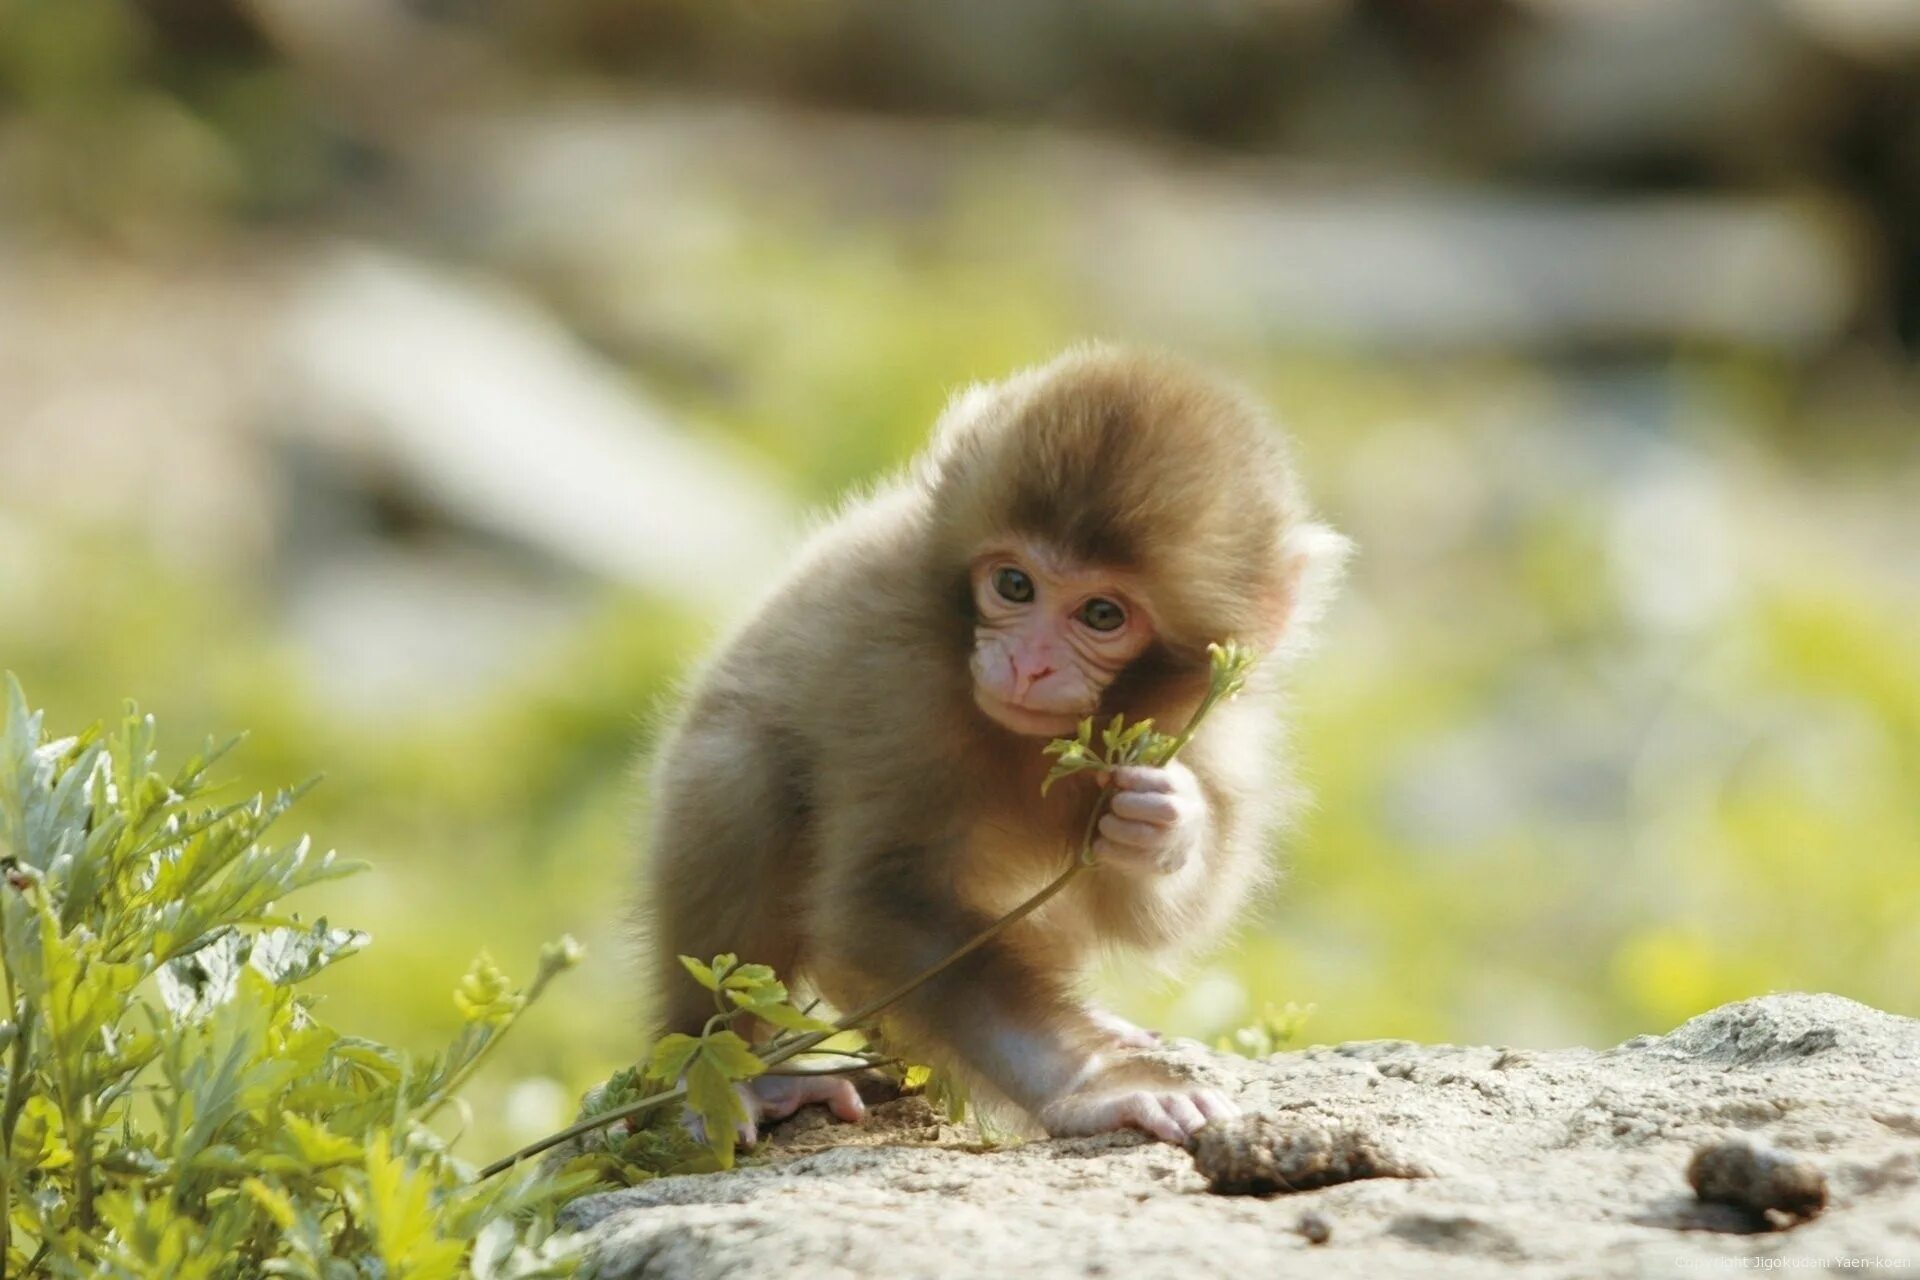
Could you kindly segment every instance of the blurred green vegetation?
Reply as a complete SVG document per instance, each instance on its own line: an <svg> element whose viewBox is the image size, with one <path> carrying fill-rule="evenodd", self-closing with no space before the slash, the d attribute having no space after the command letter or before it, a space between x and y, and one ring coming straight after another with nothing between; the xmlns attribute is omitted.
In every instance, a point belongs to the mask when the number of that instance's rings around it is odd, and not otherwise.
<svg viewBox="0 0 1920 1280"><path fill-rule="evenodd" d="M290 68L267 57L260 37L236 11L219 4L129 4L119 0L0 0L0 114L9 110L32 122L32 129L13 129L0 153L0 181L23 212L66 233L78 229L135 243L178 233L182 226L216 216L262 217L309 207L333 189L354 152L350 141Z"/></svg>
<svg viewBox="0 0 1920 1280"><path fill-rule="evenodd" d="M1632 370L1555 366L1492 351L1400 360L1338 347L1278 349L1250 330L1240 345L1198 352L1253 382L1298 435L1302 468L1322 510L1361 543L1353 584L1296 682L1298 770L1317 798L1285 843L1286 882L1233 942L1171 982L1124 967L1107 978L1122 1012L1175 1032L1211 1037L1289 1003L1314 1005L1305 1040L1390 1036L1524 1043L1610 1040L1667 1027L1718 1002L1781 988L1823 989L1920 1015L1920 598L1911 575L1920 492L1911 397L1832 406L1785 360L1706 351L1646 354ZM128 695L156 714L176 745L240 727L253 736L231 762L234 795L325 774L299 815L318 843L374 863L371 874L315 891L316 906L375 934L374 952L322 977L330 1019L423 1051L460 1023L445 990L481 947L523 970L543 940L568 931L589 944L588 964L538 1006L481 1079L463 1155L487 1157L571 1114L572 1097L639 1051L639 1003L624 927L643 797L634 770L675 681L715 635L716 620L609 589L576 628L478 700L395 718L331 704L270 583L185 566L127 527L75 527L15 513L0 475L0 655L59 726L110 718ZM823 505L909 457L952 388L1032 362L1107 326L1058 266L1009 251L1003 228L1044 222L1051 204L988 166L904 231L793 207L751 210L753 230L653 285L689 309L720 376L612 338L602 345L702 431L770 464L803 502ZM369 155L302 78L260 53L246 24L183 41L178 9L90 0L0 0L0 98L17 122L0 149L0 202L71 235L143 240L179 221L232 231L274 214L295 222L349 187ZM599 339L594 296L622 266L594 261L593 281L555 280L522 263L499 272ZM588 28L622 5L582 6Z"/></svg>
<svg viewBox="0 0 1920 1280"><path fill-rule="evenodd" d="M1422 527L1400 523L1409 497L1370 459L1415 447L1502 454L1516 441L1464 417L1493 384L1546 395L1535 375L1502 367L1390 370L1332 359L1275 363L1264 372L1280 403L1296 402L1305 464L1329 513L1364 539L1355 589L1299 677L1297 753L1316 802L1286 844L1287 883L1232 945L1174 984L1124 969L1111 981L1122 1010L1180 1033L1216 1036L1266 1005L1313 1002L1308 1041L1370 1036L1600 1042L1669 1026L1713 1004L1773 989L1830 989L1894 1010L1920 1012L1920 622L1910 597L1816 545L1748 568L1735 604L1683 634L1650 633L1633 620L1592 494L1538 496L1524 512L1504 507L1491 474L1444 554L1429 555ZM601 1078L637 1050L639 1003L622 933L639 807L634 765L675 678L712 638L711 625L645 599L611 596L573 636L480 703L406 722L370 724L325 705L256 588L182 577L123 544L93 536L46 538L36 562L0 572L0 657L66 725L109 714L119 693L137 693L182 742L233 724L253 731L236 760L236 791L326 774L302 810L318 841L375 863L371 875L316 891L321 907L375 933L379 965L348 965L322 979L338 1021L424 1048L459 1024L445 987L481 946L523 965L541 940L569 930L590 943L585 976L555 991L480 1084L482 1142L523 1138L565 1108L565 1095ZM894 307L883 375L858 388L853 358L758 371L746 412L711 405L706 419L743 440L781 447L752 405L785 403L807 496L826 499L842 477L908 455L948 384L1007 363L1007 332L1034 332L1032 355L1070 337L1033 318ZM1748 459L1730 471L1739 518L1758 529L1777 518L1778 464ZM1570 776L1540 781L1537 757L1560 752ZM866 312L868 283L854 279L849 310Z"/></svg>

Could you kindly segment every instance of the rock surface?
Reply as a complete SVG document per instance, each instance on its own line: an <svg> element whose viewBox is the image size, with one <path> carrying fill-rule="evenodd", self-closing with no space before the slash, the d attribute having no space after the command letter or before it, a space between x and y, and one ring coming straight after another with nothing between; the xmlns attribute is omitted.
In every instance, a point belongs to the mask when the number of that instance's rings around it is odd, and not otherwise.
<svg viewBox="0 0 1920 1280"><path fill-rule="evenodd" d="M1108 1276L1189 1280L1202 1276L1666 1276L1727 1270L1816 1268L1920 1274L1920 1023L1826 994L1753 999L1703 1014L1665 1036L1640 1036L1610 1050L1515 1051L1378 1041L1314 1048L1257 1061L1221 1057L1187 1044L1164 1056L1253 1111L1371 1134L1419 1163L1429 1177L1361 1181L1271 1198L1213 1196L1185 1151L1124 1135L987 1148L938 1121L919 1098L883 1104L859 1130L805 1114L776 1132L765 1159L729 1174L672 1178L576 1202L572 1223L593 1233L601 1280L736 1275L830 1277ZM1687 1164L1699 1145L1738 1136L1769 1144L1816 1164L1831 1190L1825 1213L1785 1231L1730 1206L1701 1204L1687 1186Z"/></svg>

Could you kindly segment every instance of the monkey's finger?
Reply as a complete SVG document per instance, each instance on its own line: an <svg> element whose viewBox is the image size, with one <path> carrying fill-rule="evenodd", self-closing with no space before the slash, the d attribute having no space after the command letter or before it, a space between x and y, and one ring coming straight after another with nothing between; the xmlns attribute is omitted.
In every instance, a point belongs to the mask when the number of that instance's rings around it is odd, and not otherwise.
<svg viewBox="0 0 1920 1280"><path fill-rule="evenodd" d="M1101 836L1116 843L1141 848L1150 848L1164 844L1166 838L1165 828L1145 822L1130 821L1111 812L1100 818L1097 830Z"/></svg>
<svg viewBox="0 0 1920 1280"><path fill-rule="evenodd" d="M1165 1094L1161 1099L1162 1105L1172 1120L1180 1127L1182 1140L1192 1135L1207 1123L1206 1117L1193 1099L1183 1094Z"/></svg>
<svg viewBox="0 0 1920 1280"><path fill-rule="evenodd" d="M860 1123L866 1118L866 1107L852 1081L844 1078L834 1078L832 1086L821 1099L837 1119L849 1123Z"/></svg>
<svg viewBox="0 0 1920 1280"><path fill-rule="evenodd" d="M1133 765L1119 767L1113 771L1113 784L1122 791L1171 793L1176 790L1176 784L1171 770L1159 767Z"/></svg>
<svg viewBox="0 0 1920 1280"><path fill-rule="evenodd" d="M1115 794L1110 803L1109 812L1123 818L1163 826L1171 825L1179 820L1181 807L1177 798L1168 793L1123 791Z"/></svg>
<svg viewBox="0 0 1920 1280"><path fill-rule="evenodd" d="M1165 856L1150 849L1130 844L1122 844L1099 836L1093 843L1093 856L1096 861L1134 873L1149 871L1160 872L1172 869L1161 865Z"/></svg>
<svg viewBox="0 0 1920 1280"><path fill-rule="evenodd" d="M1160 1140L1182 1146L1189 1136L1168 1112L1160 1099L1152 1094L1142 1093L1130 1097L1123 1109L1123 1117L1134 1126Z"/></svg>

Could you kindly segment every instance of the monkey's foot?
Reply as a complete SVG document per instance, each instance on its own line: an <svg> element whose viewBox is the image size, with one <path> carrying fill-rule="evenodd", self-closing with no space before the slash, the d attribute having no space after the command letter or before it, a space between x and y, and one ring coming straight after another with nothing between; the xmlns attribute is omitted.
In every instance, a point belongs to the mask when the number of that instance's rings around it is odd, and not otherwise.
<svg viewBox="0 0 1920 1280"><path fill-rule="evenodd" d="M748 1127L747 1144L757 1141L757 1123L782 1120L792 1115L803 1106L823 1102L836 1118L849 1124L865 1120L866 1108L853 1081L845 1076L784 1076L762 1075L741 1086L753 1122Z"/></svg>
<svg viewBox="0 0 1920 1280"><path fill-rule="evenodd" d="M1150 1048L1159 1044L1161 1038L1159 1033L1139 1026L1104 1009L1089 1006L1086 1013L1115 1046L1123 1048Z"/></svg>
<svg viewBox="0 0 1920 1280"><path fill-rule="evenodd" d="M1119 1089L1072 1094L1043 1109L1037 1118L1052 1137L1086 1136L1132 1128L1169 1143L1184 1145L1206 1124L1233 1119L1239 1114L1238 1108L1218 1091L1183 1084L1153 1088Z"/></svg>
<svg viewBox="0 0 1920 1280"><path fill-rule="evenodd" d="M735 1086L748 1113L749 1120L736 1128L738 1145L749 1148L758 1142L762 1122L775 1122L790 1117L802 1107L814 1103L824 1103L832 1115L843 1122L857 1123L865 1119L866 1108L852 1080L838 1075L800 1076L764 1075ZM683 1111L683 1121L697 1141L705 1141L704 1122L691 1108Z"/></svg>

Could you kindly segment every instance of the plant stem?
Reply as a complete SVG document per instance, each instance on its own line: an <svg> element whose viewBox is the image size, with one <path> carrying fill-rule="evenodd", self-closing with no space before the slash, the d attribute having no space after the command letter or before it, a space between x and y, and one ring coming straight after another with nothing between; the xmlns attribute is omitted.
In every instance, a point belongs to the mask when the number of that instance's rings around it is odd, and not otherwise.
<svg viewBox="0 0 1920 1280"><path fill-rule="evenodd" d="M93 1183L94 1130L92 1125L91 1100L83 1095L79 1100L79 1113L77 1119L67 1127L67 1139L73 1154L76 1191L76 1222L81 1233L90 1233L95 1225L95 1189ZM65 1099L71 1095L63 1091L63 1110L68 1104Z"/></svg>
<svg viewBox="0 0 1920 1280"><path fill-rule="evenodd" d="M888 1065L903 1065L899 1059L883 1058L869 1058L823 1068L783 1067L770 1068L761 1074L772 1076L791 1077L805 1077L839 1075L851 1072Z"/></svg>
<svg viewBox="0 0 1920 1280"><path fill-rule="evenodd" d="M434 1094L422 1103L416 1119L423 1123L429 1121L444 1105L454 1097L472 1075L480 1063L518 1019L525 1006L517 1010L502 1023L492 1029L492 1033Z"/></svg>
<svg viewBox="0 0 1920 1280"><path fill-rule="evenodd" d="M13 1059L6 1070L6 1103L0 1106L0 1165L4 1165L4 1176L0 1176L0 1280L6 1280L6 1260L13 1243L13 1130L19 1123L19 1112L27 1103L27 1051L33 1036L33 1006L12 1006L19 1011L13 1030ZM8 975L8 991L12 995L13 975Z"/></svg>
<svg viewBox="0 0 1920 1280"><path fill-rule="evenodd" d="M16 1029L8 1075L4 1105L0 1105L0 1183L0 1280L6 1280L11 1243L11 1202L15 1173L12 1156L12 1146L18 1118L25 1101L24 1081L27 1073L30 1039L33 1033L32 1009L14 1004L11 972L7 974L9 1010L16 1013Z"/></svg>
<svg viewBox="0 0 1920 1280"><path fill-rule="evenodd" d="M510 1168L523 1160L542 1153L569 1140L685 1096L687 1086L683 1082L661 1093L648 1096L609 1111L591 1116L524 1147L510 1155L494 1162L481 1170L477 1178L484 1180Z"/></svg>
<svg viewBox="0 0 1920 1280"><path fill-rule="evenodd" d="M7 1012L15 1021L15 1035L8 1073L4 1104L0 1104L0 1280L7 1280L10 1267L11 1233L11 1201L14 1178L12 1147L14 1127L19 1108L24 1102L21 1086L25 1063L24 1050L31 1032L30 1020L18 1004L11 966L0 962L0 971L4 972ZM6 937L4 912L0 910L0 961L4 960Z"/></svg>
<svg viewBox="0 0 1920 1280"><path fill-rule="evenodd" d="M533 992L523 993L520 1004L505 1020L493 1027L488 1038L479 1045L466 1062L459 1066L438 1090L422 1103L417 1118L422 1123L427 1122L462 1089L481 1063L523 1015L533 998Z"/></svg>

